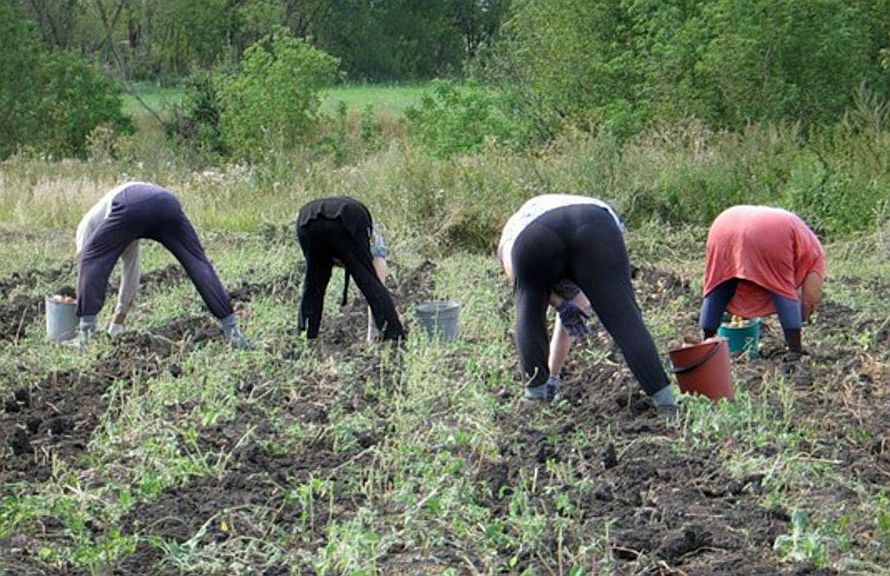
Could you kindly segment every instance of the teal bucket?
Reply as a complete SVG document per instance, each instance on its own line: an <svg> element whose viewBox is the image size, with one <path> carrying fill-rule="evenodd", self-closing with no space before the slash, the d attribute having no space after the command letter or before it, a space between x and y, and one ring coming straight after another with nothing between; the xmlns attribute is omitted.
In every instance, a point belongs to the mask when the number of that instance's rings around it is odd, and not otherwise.
<svg viewBox="0 0 890 576"><path fill-rule="evenodd" d="M738 354L746 351L750 359L759 357L759 343L762 323L761 318L756 317L748 320L741 326L735 327L727 323L722 323L718 330L718 335L722 337L726 338L729 350L731 354Z"/></svg>

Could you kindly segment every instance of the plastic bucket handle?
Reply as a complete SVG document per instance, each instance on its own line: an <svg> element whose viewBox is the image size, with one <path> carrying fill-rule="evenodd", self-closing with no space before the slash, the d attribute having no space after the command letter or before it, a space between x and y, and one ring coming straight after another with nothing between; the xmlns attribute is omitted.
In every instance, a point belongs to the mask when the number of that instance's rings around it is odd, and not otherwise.
<svg viewBox="0 0 890 576"><path fill-rule="evenodd" d="M692 364L688 366L680 367L676 367L672 366L672 373L679 374L689 372L699 367L705 363L716 354L720 347L720 341L714 343L710 351Z"/></svg>

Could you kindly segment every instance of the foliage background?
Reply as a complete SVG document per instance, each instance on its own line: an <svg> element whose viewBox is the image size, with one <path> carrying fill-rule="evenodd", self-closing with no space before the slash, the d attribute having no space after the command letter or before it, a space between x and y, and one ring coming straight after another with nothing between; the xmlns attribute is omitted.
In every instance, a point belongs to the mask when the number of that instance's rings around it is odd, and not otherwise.
<svg viewBox="0 0 890 576"><path fill-rule="evenodd" d="M881 227L890 200L886 151L890 1L792 0L609 0L449 0L438 2L343 0L148 0L2 0L3 83L0 87L0 159L79 157L116 163L116 172L161 179L173 186L208 168L236 167L251 174L252 196L280 197L282 186L295 186L306 174L379 164L400 177L382 188L418 199L404 226L449 223L456 243L487 250L502 214L486 218L490 206L506 207L538 192L560 191L598 195L622 208L628 220L707 224L721 209L738 202L778 204L798 212L826 237L844 237ZM380 80L427 86L407 109L383 110L370 99L322 105L326 89ZM492 167L506 157L514 161L490 179L452 179L468 165ZM142 97L165 85L181 92L175 102L160 107ZM579 166L565 176L542 176L554 164ZM138 104L130 118L122 114L121 95ZM350 192L373 196L373 179Z"/></svg>

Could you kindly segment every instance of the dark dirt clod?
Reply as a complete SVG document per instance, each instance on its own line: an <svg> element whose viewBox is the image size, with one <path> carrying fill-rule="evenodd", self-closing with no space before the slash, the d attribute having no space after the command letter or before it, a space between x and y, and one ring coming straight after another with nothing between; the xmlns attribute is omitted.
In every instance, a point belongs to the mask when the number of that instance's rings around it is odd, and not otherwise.
<svg viewBox="0 0 890 576"><path fill-rule="evenodd" d="M27 431L21 428L17 428L14 433L9 443L9 444L15 455L24 455L30 453L32 450L30 441L30 437Z"/></svg>
<svg viewBox="0 0 890 576"><path fill-rule="evenodd" d="M698 525L689 525L677 530L673 531L666 536L663 541L657 552L661 557L670 562L677 560L689 553L711 544L712 538L710 532L703 527Z"/></svg>
<svg viewBox="0 0 890 576"><path fill-rule="evenodd" d="M73 427L71 420L64 416L59 416L49 420L46 424L46 427L49 432L54 435L61 435L71 431Z"/></svg>
<svg viewBox="0 0 890 576"><path fill-rule="evenodd" d="M30 405L30 391L25 387L16 389L13 393L13 396L16 402L21 404L26 407Z"/></svg>
<svg viewBox="0 0 890 576"><path fill-rule="evenodd" d="M614 444L610 442L603 450L601 454L601 459L604 469L608 470L614 467L618 464L618 460Z"/></svg>

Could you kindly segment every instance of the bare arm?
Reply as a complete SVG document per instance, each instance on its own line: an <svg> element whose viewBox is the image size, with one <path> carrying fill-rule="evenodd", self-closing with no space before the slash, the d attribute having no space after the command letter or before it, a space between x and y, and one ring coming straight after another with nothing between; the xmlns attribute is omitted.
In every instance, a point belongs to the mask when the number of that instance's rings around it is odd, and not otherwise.
<svg viewBox="0 0 890 576"><path fill-rule="evenodd" d="M802 318L806 323L816 309L820 300L823 281L822 277L813 271L807 274L801 287L801 308Z"/></svg>
<svg viewBox="0 0 890 576"><path fill-rule="evenodd" d="M139 291L140 275L139 265L140 261L140 252L138 240L131 243L123 252L121 258L122 265L121 282L119 292L118 300L113 321L118 324L123 324L127 314L133 303Z"/></svg>
<svg viewBox="0 0 890 576"><path fill-rule="evenodd" d="M571 343L571 339L568 333L563 327L559 316L557 313L550 345L548 363L548 367L551 375L558 377L569 351ZM572 301L588 314L591 313L589 302L582 291L576 295ZM554 307L561 303L563 299L551 292L550 303Z"/></svg>

